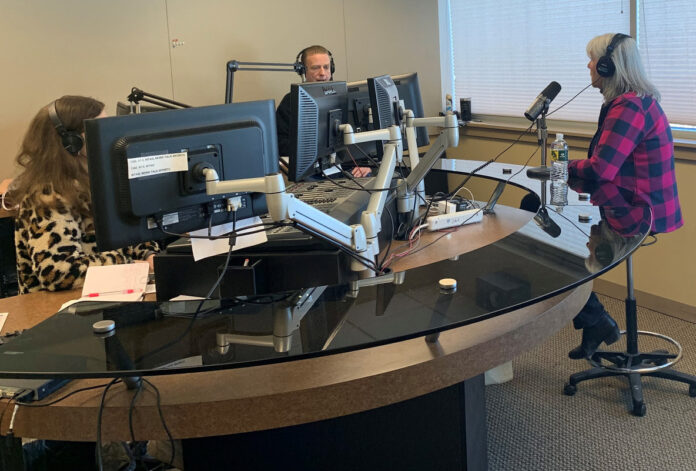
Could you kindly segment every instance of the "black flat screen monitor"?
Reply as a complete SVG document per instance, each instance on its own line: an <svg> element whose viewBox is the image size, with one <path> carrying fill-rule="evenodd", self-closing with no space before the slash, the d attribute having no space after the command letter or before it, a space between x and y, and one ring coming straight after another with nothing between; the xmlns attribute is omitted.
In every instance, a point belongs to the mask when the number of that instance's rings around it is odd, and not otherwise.
<svg viewBox="0 0 696 471"><path fill-rule="evenodd" d="M385 129L394 125L399 126L401 122L401 117L399 111L399 96L398 91L393 81L389 75L384 75L367 79L372 107L373 124L376 129ZM380 158L383 154L384 145L382 141L377 141L377 154Z"/></svg>
<svg viewBox="0 0 696 471"><path fill-rule="evenodd" d="M257 177L279 172L274 100L259 101L210 106L87 120L85 124L88 160L97 245L99 250L109 250L151 240L159 240L171 233L179 234L206 227L267 213L265 195L257 193L230 194L207 196L204 183L195 170L208 166L215 168L221 180L229 180ZM226 198L240 195L242 204L235 214L227 210Z"/></svg>
<svg viewBox="0 0 696 471"><path fill-rule="evenodd" d="M421 118L425 117L418 77L417 73L409 73L391 77L398 91L399 99L404 102L404 108L413 111L415 118ZM424 146L430 144L427 127L417 127L416 132L417 146ZM404 151L409 149L404 135L403 144Z"/></svg>
<svg viewBox="0 0 696 471"><path fill-rule="evenodd" d="M372 114L372 108L367 80L351 82L347 84L348 90L348 123L352 125L354 129L360 128L361 131L371 130L375 129ZM391 77L396 86L400 100L404 102L404 108L413 111L415 119L425 117L418 77L416 72ZM416 132L416 139L418 147L430 144L427 127L417 127ZM354 157L361 156L366 153L375 158L377 151L375 142L358 145L364 152L353 153ZM408 150L408 144L405 134L402 141L404 150Z"/></svg>
<svg viewBox="0 0 696 471"><path fill-rule="evenodd" d="M367 80L362 81L347 83L347 123L351 125L355 132L361 132L373 130L371 105ZM377 143L373 141L349 146L341 152L340 159L342 163L349 163L353 160L346 152L350 152L353 158L357 160L364 159L368 156L373 158L377 156Z"/></svg>
<svg viewBox="0 0 696 471"><path fill-rule="evenodd" d="M300 181L317 172L317 165L325 168L329 161L328 157L345 147L338 126L346 122L347 117L346 106L346 96L347 90L345 82L310 82L291 85L290 149L288 179L292 181Z"/></svg>

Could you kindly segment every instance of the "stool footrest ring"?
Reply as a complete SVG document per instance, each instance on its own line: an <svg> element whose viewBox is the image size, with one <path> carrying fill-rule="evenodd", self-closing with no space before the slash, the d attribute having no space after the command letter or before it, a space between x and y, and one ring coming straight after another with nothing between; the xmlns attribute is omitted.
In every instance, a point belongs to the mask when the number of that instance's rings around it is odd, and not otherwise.
<svg viewBox="0 0 696 471"><path fill-rule="evenodd" d="M591 358L588 358L588 362L595 367L602 368L618 373L633 374L642 374L651 373L675 365L682 357L683 350L680 344L672 338L662 334L646 331L637 331L638 335L652 336L663 340L671 344L676 347L678 353L674 354L656 352L652 353L646 352L638 352L634 354L626 352L602 350L597 351ZM646 366L646 361L656 361L660 358L667 360L663 363L657 363L652 366ZM611 361L617 365L606 364L601 362L602 358ZM622 330L620 335L625 335L626 331ZM626 366L617 366L621 364Z"/></svg>

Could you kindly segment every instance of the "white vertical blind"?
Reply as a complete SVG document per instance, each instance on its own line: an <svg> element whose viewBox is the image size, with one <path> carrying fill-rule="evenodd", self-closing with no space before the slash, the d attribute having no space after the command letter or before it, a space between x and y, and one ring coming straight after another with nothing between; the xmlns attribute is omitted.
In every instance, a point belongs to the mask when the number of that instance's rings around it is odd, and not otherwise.
<svg viewBox="0 0 696 471"><path fill-rule="evenodd" d="M629 0L507 0L495 1L451 0L451 13L455 93L458 98L472 97L472 113L503 115L520 117L538 94L552 81L558 81L563 88L550 107L552 111L572 97L590 83L586 43L596 35L612 32L630 33ZM586 121L596 121L602 101L601 95L597 89L591 88L553 115L555 119Z"/></svg>
<svg viewBox="0 0 696 471"><path fill-rule="evenodd" d="M692 0L641 0L639 4L638 31L638 43L649 78L659 90L662 96L661 104L673 126L678 124L696 126L696 2Z"/></svg>

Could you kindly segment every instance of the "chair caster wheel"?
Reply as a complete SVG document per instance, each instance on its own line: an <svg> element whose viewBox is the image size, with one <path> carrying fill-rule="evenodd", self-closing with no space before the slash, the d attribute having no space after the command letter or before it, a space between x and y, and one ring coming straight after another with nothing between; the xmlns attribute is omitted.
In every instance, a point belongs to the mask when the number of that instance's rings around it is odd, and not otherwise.
<svg viewBox="0 0 696 471"><path fill-rule="evenodd" d="M632 413L636 416L641 417L645 416L646 412L646 407L645 403L641 402L642 403L636 403L634 404Z"/></svg>
<svg viewBox="0 0 696 471"><path fill-rule="evenodd" d="M696 397L696 385L692 384L689 385L689 390L688 392L690 397Z"/></svg>
<svg viewBox="0 0 696 471"><path fill-rule="evenodd" d="M573 384L569 383L566 383L564 387L564 394L568 396L573 396L577 391L577 386Z"/></svg>

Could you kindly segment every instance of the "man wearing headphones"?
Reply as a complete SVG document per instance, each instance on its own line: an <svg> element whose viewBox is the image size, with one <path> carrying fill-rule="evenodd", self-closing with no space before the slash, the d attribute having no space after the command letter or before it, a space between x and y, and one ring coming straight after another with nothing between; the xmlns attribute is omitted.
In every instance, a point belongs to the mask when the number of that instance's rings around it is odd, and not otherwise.
<svg viewBox="0 0 696 471"><path fill-rule="evenodd" d="M302 76L304 82L330 81L333 77L334 65L333 59L329 50L319 45L314 45L301 50L296 57L296 63L299 64L298 70L298 74ZM284 96L278 107L276 113L276 120L279 152L281 156L288 156L290 151L290 92Z"/></svg>
<svg viewBox="0 0 696 471"><path fill-rule="evenodd" d="M302 76L304 82L314 82L329 81L333 80L333 75L335 71L335 64L331 52L323 46L317 45L313 45L302 50L297 54L296 63L300 66L297 68L298 74ZM290 92L283 98L276 111L276 120L279 154L282 156L288 156L290 152L290 117L291 113L290 98ZM352 172L354 176L365 176L370 173L370 169L366 167L355 167Z"/></svg>

